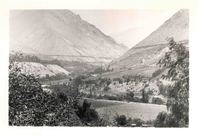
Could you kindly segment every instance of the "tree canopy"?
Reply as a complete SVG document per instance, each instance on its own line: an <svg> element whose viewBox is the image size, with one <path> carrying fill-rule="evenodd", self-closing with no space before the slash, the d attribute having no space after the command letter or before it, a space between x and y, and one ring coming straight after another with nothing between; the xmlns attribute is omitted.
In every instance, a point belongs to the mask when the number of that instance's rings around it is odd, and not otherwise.
<svg viewBox="0 0 200 136"><path fill-rule="evenodd" d="M159 62L160 66L169 70L166 75L163 75L163 78L172 82L172 85L169 87L168 92L168 96L167 107L171 114L167 117L169 118L169 116L174 119L174 123L172 123L172 126L167 126L169 127L183 127L188 126L189 120L188 113L189 115L189 51L186 46L185 46L181 43L179 43L175 42L173 38L169 38L169 50L165 55ZM165 123L168 124L170 123Z"/></svg>

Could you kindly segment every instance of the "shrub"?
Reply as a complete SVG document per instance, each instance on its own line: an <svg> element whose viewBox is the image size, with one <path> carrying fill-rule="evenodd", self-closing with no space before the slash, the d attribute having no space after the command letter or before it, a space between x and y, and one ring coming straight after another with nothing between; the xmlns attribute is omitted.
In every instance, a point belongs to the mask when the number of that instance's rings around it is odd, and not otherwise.
<svg viewBox="0 0 200 136"><path fill-rule="evenodd" d="M142 99L138 97L134 97L134 100L132 101L137 102L142 102Z"/></svg>
<svg viewBox="0 0 200 136"><path fill-rule="evenodd" d="M90 103L86 100L85 99L82 105L79 105L78 109L77 114L80 118L82 121L83 122L86 124L92 121L95 121L99 119L98 113L93 109L91 109L91 103Z"/></svg>
<svg viewBox="0 0 200 136"><path fill-rule="evenodd" d="M79 86L83 84L83 81L86 77L83 75L82 75L75 77L75 79L73 81L74 87L78 88Z"/></svg>
<svg viewBox="0 0 200 136"><path fill-rule="evenodd" d="M127 94L126 92L125 99L128 101L134 101L135 100L134 97L134 93L132 92L128 92Z"/></svg>
<svg viewBox="0 0 200 136"><path fill-rule="evenodd" d="M112 124L108 121L104 119L100 118L94 121L90 122L90 126L102 126L100 127L105 126L103 127L107 126L111 126Z"/></svg>
<svg viewBox="0 0 200 136"><path fill-rule="evenodd" d="M170 90L170 86L162 85L164 84L160 84L158 85L159 89L159 94L164 95L162 96L167 96L168 94L168 90Z"/></svg>
<svg viewBox="0 0 200 136"><path fill-rule="evenodd" d="M77 88L73 86L73 83L68 83L70 84L55 85L51 85L50 87L53 91L55 94L64 94L69 97L78 98L79 97L79 93Z"/></svg>
<svg viewBox="0 0 200 136"><path fill-rule="evenodd" d="M124 115L116 115L114 118L114 122L116 122L116 125L119 126L126 126L128 122L126 116Z"/></svg>
<svg viewBox="0 0 200 136"><path fill-rule="evenodd" d="M152 78L156 77L162 73L163 71L164 73L164 69L160 69L156 70L156 71L152 73Z"/></svg>
<svg viewBox="0 0 200 136"><path fill-rule="evenodd" d="M159 64L164 68L168 69L168 71L166 75L162 75L165 80L170 80L173 84L168 90L168 94L167 107L175 121L176 125L174 126L178 126L180 127L184 126L187 127L189 122L189 51L186 46L185 46L181 43L176 43L173 38L169 38L169 50L171 51L166 52L164 57L159 61Z"/></svg>
<svg viewBox="0 0 200 136"><path fill-rule="evenodd" d="M141 127L144 121L139 118L136 118L132 120L132 123L135 123L137 127Z"/></svg>
<svg viewBox="0 0 200 136"><path fill-rule="evenodd" d="M142 102L147 103L149 102L149 96L148 92L145 91L145 89L142 89Z"/></svg>
<svg viewBox="0 0 200 136"><path fill-rule="evenodd" d="M157 118L156 118L154 126L157 127L166 127L166 121L165 123L167 116L168 116L166 112L160 112L157 116Z"/></svg>
<svg viewBox="0 0 200 136"><path fill-rule="evenodd" d="M164 102L162 98L157 97L153 97L152 99L152 103L155 104L164 104Z"/></svg>
<svg viewBox="0 0 200 136"><path fill-rule="evenodd" d="M65 125L70 126L82 125L81 121L75 113L75 110L73 106L74 104L73 97L69 99L66 95L57 93L57 95L53 94L48 94L42 90L41 85L35 77L31 75L26 75L21 73L20 69L14 66L14 63L11 63L9 67L9 125L24 126L42 126L46 125L51 126Z"/></svg>
<svg viewBox="0 0 200 136"><path fill-rule="evenodd" d="M177 125L177 120L173 114L169 114L165 112L160 112L157 117L154 123L154 126L157 127L177 127L180 125Z"/></svg>
<svg viewBox="0 0 200 136"><path fill-rule="evenodd" d="M10 67L9 76L9 125L42 125L43 120L37 120L35 117L36 115L37 114L38 117L41 110L37 107L41 107L42 105L42 103L38 103L38 102L42 97L41 92L42 94L42 89L40 84L34 77L30 75L28 76L25 75L20 73L21 72L19 68L15 67ZM35 110L40 111L36 113L35 111Z"/></svg>
<svg viewBox="0 0 200 136"><path fill-rule="evenodd" d="M123 79L121 78L114 78L113 81L118 81L120 85L121 84L123 83Z"/></svg>
<svg viewBox="0 0 200 136"><path fill-rule="evenodd" d="M128 118L124 115L116 115L114 118L114 123L116 126L120 126L135 127L142 127L143 125L143 123L145 123L142 119L138 118L133 118L135 119L130 118L126 119Z"/></svg>
<svg viewBox="0 0 200 136"><path fill-rule="evenodd" d="M105 86L103 90L106 92L110 90L110 87L109 86Z"/></svg>

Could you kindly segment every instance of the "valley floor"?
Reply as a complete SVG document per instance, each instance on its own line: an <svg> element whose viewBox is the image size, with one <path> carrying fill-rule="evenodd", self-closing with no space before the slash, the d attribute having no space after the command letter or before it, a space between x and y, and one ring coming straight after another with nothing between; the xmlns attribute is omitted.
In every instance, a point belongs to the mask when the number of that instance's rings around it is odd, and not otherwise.
<svg viewBox="0 0 200 136"><path fill-rule="evenodd" d="M167 109L165 105L149 104L144 103L128 102L117 101L109 100L101 100L86 98L92 104L99 114L102 117L107 120L113 121L114 116L119 115L125 115L128 117L135 118L139 118L145 121L155 120L158 113L163 111L167 111Z"/></svg>

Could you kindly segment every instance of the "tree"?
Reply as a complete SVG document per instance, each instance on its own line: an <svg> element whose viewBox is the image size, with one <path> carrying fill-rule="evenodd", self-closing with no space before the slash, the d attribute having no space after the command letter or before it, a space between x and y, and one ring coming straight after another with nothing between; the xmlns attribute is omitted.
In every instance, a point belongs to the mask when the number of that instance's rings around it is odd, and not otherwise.
<svg viewBox="0 0 200 136"><path fill-rule="evenodd" d="M149 90L147 90L149 86L150 85L146 83L143 89L141 90L142 94L142 102L147 103L149 102Z"/></svg>
<svg viewBox="0 0 200 136"><path fill-rule="evenodd" d="M128 91L125 96L125 99L128 101L134 101L134 93L132 91Z"/></svg>
<svg viewBox="0 0 200 136"><path fill-rule="evenodd" d="M97 111L91 108L91 103L89 102L85 99L86 100L84 100L82 105L79 105L77 112L77 114L82 121L83 123L87 124L93 121L97 121L99 119L99 115L98 115Z"/></svg>
<svg viewBox="0 0 200 136"><path fill-rule="evenodd" d="M166 119L168 115L167 112L160 112L157 116L156 121L155 119L154 126L157 127L166 127Z"/></svg>
<svg viewBox="0 0 200 136"><path fill-rule="evenodd" d="M169 87L168 92L167 108L170 112L171 114L170 118L174 118L176 126L180 127L184 127L188 125L189 121L189 116L188 118L189 110L189 100L188 102L189 96L189 52L187 48L182 44L180 43L176 43L173 38L169 38L169 50L165 55L159 62L160 66L164 68L168 69L168 71L167 75L162 75L163 79L170 80L173 84Z"/></svg>
<svg viewBox="0 0 200 136"><path fill-rule="evenodd" d="M81 121L77 115L76 116L74 104L76 102L76 98L74 97L70 99L69 97L64 94L59 93L55 95L56 94L49 94L43 91L41 85L38 81L38 79L31 75L29 75L23 74L19 68L15 66L15 62L12 61L14 60L9 60L11 61L9 67L9 125L20 126L41 126L45 125L52 126L68 125L66 126L82 125Z"/></svg>
<svg viewBox="0 0 200 136"><path fill-rule="evenodd" d="M125 115L117 115L114 117L114 121L115 121L117 126L123 126L127 125L128 121L127 123L127 119Z"/></svg>

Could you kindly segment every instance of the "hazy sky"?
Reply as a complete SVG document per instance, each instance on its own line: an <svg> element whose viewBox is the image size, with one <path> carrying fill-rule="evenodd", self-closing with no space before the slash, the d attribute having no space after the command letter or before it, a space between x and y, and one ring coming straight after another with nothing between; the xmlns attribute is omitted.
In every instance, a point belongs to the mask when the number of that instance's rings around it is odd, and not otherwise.
<svg viewBox="0 0 200 136"><path fill-rule="evenodd" d="M82 19L83 19L92 24L93 24L103 32L108 35L119 33L126 31L130 29L132 30L140 28L142 28L142 32L140 32L141 37L145 38L145 37L157 28L174 14L177 10L71 10L75 13L80 15ZM137 39L132 39L136 40L137 43ZM117 40L118 42L118 39L114 39ZM113 37L116 38L118 37Z"/></svg>

